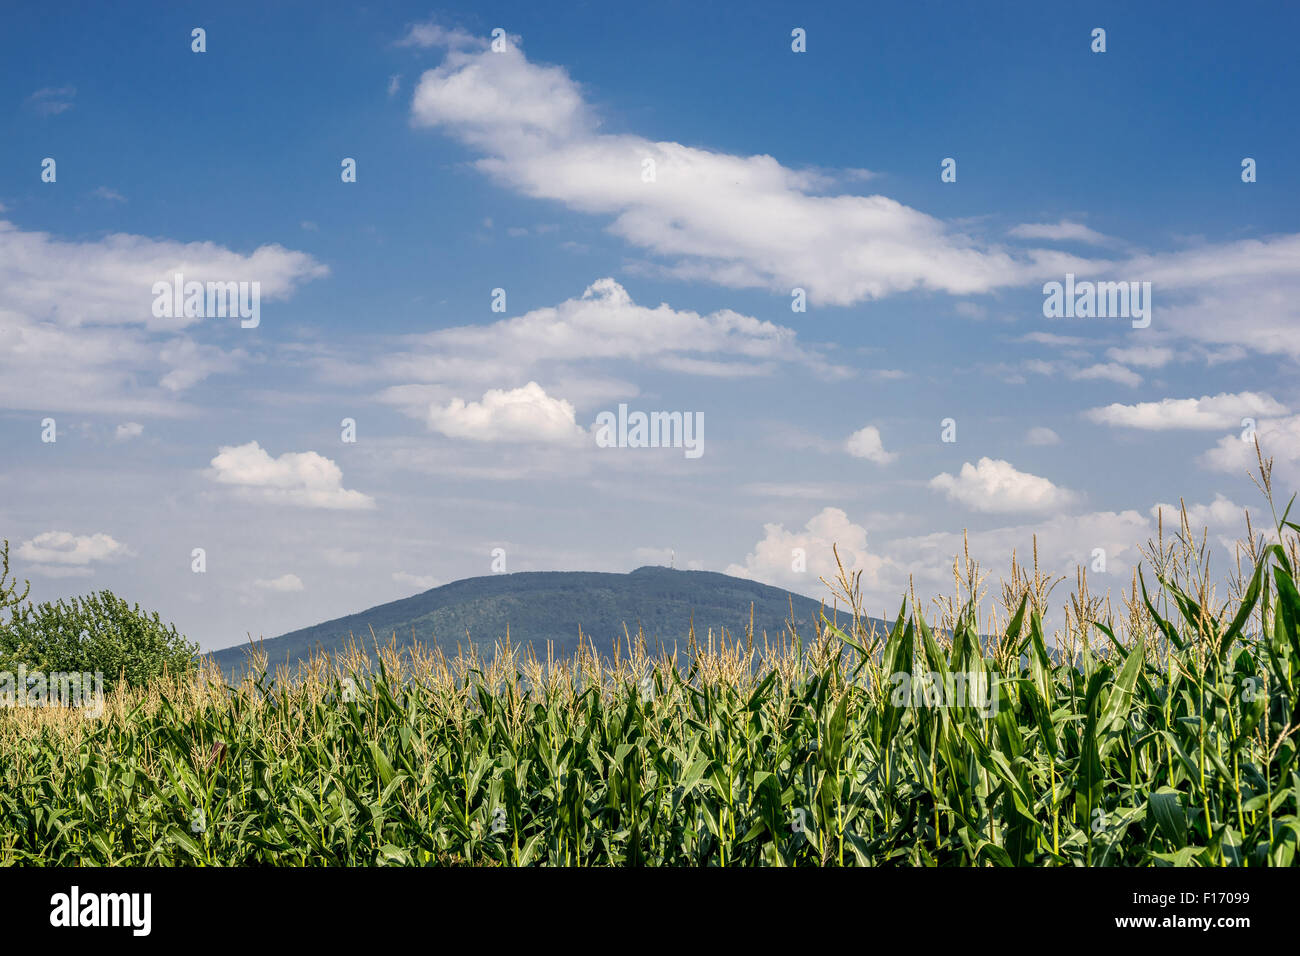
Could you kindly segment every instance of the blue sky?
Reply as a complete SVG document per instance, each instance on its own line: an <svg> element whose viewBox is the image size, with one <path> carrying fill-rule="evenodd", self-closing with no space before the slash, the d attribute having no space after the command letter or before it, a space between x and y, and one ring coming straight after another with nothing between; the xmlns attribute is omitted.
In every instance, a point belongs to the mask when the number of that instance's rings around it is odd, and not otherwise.
<svg viewBox="0 0 1300 956"><path fill-rule="evenodd" d="M1216 542L1230 543L1262 501L1244 473L1255 455L1241 422L1252 418L1283 495L1300 485L1300 395L1294 385L1300 261L1293 5L1281 4L906 5L902 8L665 5L391 5L330 10L307 4L142 7L128 18L93 5L8 11L0 68L10 107L0 113L0 533L42 599L107 587L162 613L208 648L274 634L491 569L491 550L503 547L508 569L624 569L665 562L744 574L819 597L832 542L863 572L864 591L883 609L914 579L920 594L943 588L964 528L983 562L998 571L1038 533L1044 562L1062 574L1106 551L1102 586L1124 587L1160 506L1184 501ZM178 271L193 279L260 282L261 325L209 316L172 320L151 315L152 284ZM688 460L679 448L597 448L590 425L617 405L703 416L706 453ZM1065 277L1151 283L1152 321L1045 318L1043 285ZM342 158L357 160L357 182L341 182ZM957 181L941 182L940 161L955 158ZM192 28L206 30L206 53L191 52ZM791 29L806 30L807 52L791 51ZM1256 160L1257 182L1242 182L1242 158ZM791 311L793 288L805 289L808 311ZM952 417L958 440L942 442L940 420ZM43 158L56 159L56 182L41 181ZM357 441L341 440L342 419L356 419ZM1090 50L1095 27L1106 29L1105 53Z"/></svg>

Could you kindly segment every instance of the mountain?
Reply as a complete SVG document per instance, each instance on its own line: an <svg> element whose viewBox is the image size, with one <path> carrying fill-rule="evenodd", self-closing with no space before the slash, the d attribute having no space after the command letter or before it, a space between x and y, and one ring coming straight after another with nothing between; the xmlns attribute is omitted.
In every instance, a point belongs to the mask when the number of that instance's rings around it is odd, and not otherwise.
<svg viewBox="0 0 1300 956"><path fill-rule="evenodd" d="M648 566L625 574L588 572L521 572L464 579L406 598L260 642L271 668L303 659L317 649L331 653L344 649L354 637L358 644L372 645L371 630L382 643L395 636L399 648L415 642L438 646L450 655L472 642L489 655L497 641L505 637L507 625L514 646L529 644L543 657L549 640L557 657L571 654L576 648L579 630L603 653L628 631L634 637L640 624L650 648L685 646L693 617L697 638L703 640L711 628L716 636L725 626L729 636L743 636L749 623L752 602L755 641L760 644L765 630L770 640L779 638L792 614L798 633L809 637L820 612L820 603L783 589L714 572L677 570ZM247 643L211 652L208 656L227 673L242 669L250 648Z"/></svg>

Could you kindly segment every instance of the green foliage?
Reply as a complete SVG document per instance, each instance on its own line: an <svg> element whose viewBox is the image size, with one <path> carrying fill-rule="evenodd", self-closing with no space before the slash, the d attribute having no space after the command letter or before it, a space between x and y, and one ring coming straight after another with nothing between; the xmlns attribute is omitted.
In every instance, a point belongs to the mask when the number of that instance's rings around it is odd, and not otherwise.
<svg viewBox="0 0 1300 956"><path fill-rule="evenodd" d="M108 684L123 676L129 685L139 686L166 673L184 675L195 671L198 644L187 642L173 625L164 625L157 613L149 615L106 590L88 596L37 605L13 606L9 621L0 623L0 669L14 671L20 663L28 669L49 672L102 672Z"/></svg>
<svg viewBox="0 0 1300 956"><path fill-rule="evenodd" d="M1282 515L1277 544L1260 543L1230 605L1216 606L1193 577L1159 564L1153 589L1139 576L1123 641L1107 620L1089 618L1081 653L1049 652L1039 609L1025 590L998 635L981 636L969 606L938 631L904 605L887 637L823 620L816 640L763 660L741 643L656 662L637 651L620 663L585 657L553 669L536 661L397 657L342 672L319 664L291 681L250 678L240 685L163 680L113 696L101 718L0 710L0 865L427 865L1300 866L1300 591L1296 588L1299 527ZM936 696L899 698L897 676L934 674ZM993 689L987 699L962 697L958 684Z"/></svg>
<svg viewBox="0 0 1300 956"><path fill-rule="evenodd" d="M526 663L507 678L487 664L397 673L383 665L348 676L318 671L294 683L249 680L239 687L154 686L63 743L49 735L0 735L0 862L67 864L909 865L1112 865L1291 866L1300 840L1300 779L1297 758L1300 596L1288 553L1276 544L1264 550L1238 612L1226 627L1171 579L1159 583L1178 616L1164 617L1155 596L1142 595L1161 642L1116 643L1068 662L1047 654L1040 616L1022 603L1001 637L1016 653L988 658L968 612L946 636L904 613L876 651L827 622L820 639L774 668L733 667L702 652L681 668L661 662L650 677L627 674L614 685L595 682L581 667L554 675ZM951 703L957 674L987 675L999 707L901 705L890 692L891 672L936 673Z"/></svg>

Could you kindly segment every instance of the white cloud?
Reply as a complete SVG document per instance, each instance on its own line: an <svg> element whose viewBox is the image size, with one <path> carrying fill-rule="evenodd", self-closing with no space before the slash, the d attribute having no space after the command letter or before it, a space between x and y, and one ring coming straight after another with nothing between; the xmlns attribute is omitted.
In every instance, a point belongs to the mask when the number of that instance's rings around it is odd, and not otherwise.
<svg viewBox="0 0 1300 956"><path fill-rule="evenodd" d="M138 325L169 332L197 323L224 321L192 317L162 318L153 317L153 283L172 280L176 272L184 275L186 281L259 281L263 301L288 298L299 284L328 274L328 268L308 255L274 244L264 245L245 255L210 242L184 243L119 233L89 242L61 240L46 233L20 230L9 221L0 220L0 299L7 308L31 317L31 321L52 321L63 327L103 324Z"/></svg>
<svg viewBox="0 0 1300 956"><path fill-rule="evenodd" d="M669 271L684 278L704 278L730 287L805 288L814 302L848 304L921 287L968 295L1063 270L1075 259L1047 249L1018 252L984 244L934 218L884 196L822 195L833 179L820 173L786 168L770 156L738 156L630 135L600 133L598 119L565 69L531 63L514 44L506 52L456 50L420 78L412 104L412 123L442 129L483 153L477 168L528 196L557 200L583 212L613 216L611 230L627 241L669 261ZM643 181L646 159L654 161L654 181Z"/></svg>
<svg viewBox="0 0 1300 956"><path fill-rule="evenodd" d="M196 336L214 335L220 330L203 325L228 321L190 318L159 319L152 316L153 284L181 273L190 281L237 279L260 282L263 300L285 299L303 282L326 274L327 269L308 255L270 244L245 255L208 242L185 243L119 234L92 241L61 240L46 233L21 230L9 221L0 220L0 407L14 409L69 410L137 416L179 414L185 409L174 394L215 370L227 369L242 352L225 353L174 334L191 325Z"/></svg>
<svg viewBox="0 0 1300 956"><path fill-rule="evenodd" d="M1124 348L1111 348L1107 350L1107 356L1116 362L1148 368L1161 368L1170 362L1174 356L1173 350L1167 347L1151 346L1137 346Z"/></svg>
<svg viewBox="0 0 1300 956"><path fill-rule="evenodd" d="M1022 362L1020 367L1027 371L1037 374L1059 378L1064 377L1074 381L1109 381L1129 387L1135 387L1141 384L1143 378L1131 370L1114 363L1100 363L1082 367L1075 361L1030 359ZM994 370L1004 373L1014 373L1014 369L1003 365L997 365ZM1021 377L1017 383L1024 382Z"/></svg>
<svg viewBox="0 0 1300 956"><path fill-rule="evenodd" d="M243 445L222 447L212 460L209 477L220 483L236 486L244 491L269 501L305 507L332 509L369 509L375 506L374 499L360 492L342 488L342 472L336 463L314 452L285 453L274 459L255 440Z"/></svg>
<svg viewBox="0 0 1300 956"><path fill-rule="evenodd" d="M243 349L225 351L216 346L202 345L187 336L177 336L168 340L159 353L159 360L172 368L158 381L161 387L172 392L184 391L213 374L235 372L249 356Z"/></svg>
<svg viewBox="0 0 1300 956"><path fill-rule="evenodd" d="M1153 326L1207 343L1221 345L1230 350L1244 348L1260 353L1300 356L1300 338L1294 334L1300 323L1300 234L1292 234L1206 245L1186 250L1135 257L1123 266L1124 275L1150 282L1159 296L1153 316Z"/></svg>
<svg viewBox="0 0 1300 956"><path fill-rule="evenodd" d="M529 197L554 200L581 212L610 218L610 231L662 261L668 274L735 287L756 287L786 294L794 287L806 288L812 302L845 305L907 291L931 290L966 296L1075 273L1080 279L1110 276L1151 283L1161 296L1154 321L1179 335L1214 343L1243 345L1257 351L1300 355L1300 234L1206 245L1193 249L1126 256L1123 260L1085 258L1056 249L1004 246L883 196L827 195L837 178L818 171L789 169L770 156L738 156L630 134L601 132L599 118L565 68L531 63L514 42L505 52L490 52L482 41L450 41L434 26L425 45L461 46L419 79L410 112L413 125L440 129L479 152L476 167L503 185ZM1107 244L1113 240L1076 222L1023 224L1013 229L1014 237ZM646 159L654 162L654 181L643 180ZM1223 321L1226 315L1249 317L1244 321Z"/></svg>
<svg viewBox="0 0 1300 956"><path fill-rule="evenodd" d="M83 576L91 573L90 565L113 560L131 553L127 547L107 534L77 535L64 531L50 531L39 534L20 545L16 552L17 557L34 565L33 570L52 577L69 576Z"/></svg>
<svg viewBox="0 0 1300 956"><path fill-rule="evenodd" d="M819 581L820 577L833 582L839 576L831 546L838 546L839 556L847 572L863 571L864 586L874 585L884 564L883 559L867 552L867 530L851 521L842 509L827 507L808 521L803 530L787 531L780 523L764 524L764 536L747 556L744 563L728 565L724 573L780 585L804 593L826 593ZM796 549L802 549L806 570L796 571Z"/></svg>
<svg viewBox="0 0 1300 956"><path fill-rule="evenodd" d="M574 406L567 401L551 397L535 381L511 390L493 389L486 392L480 402L466 402L458 397L445 406L431 406L428 413L428 423L432 429L449 437L488 442L507 441L577 444L585 439L585 431L577 425Z"/></svg>
<svg viewBox="0 0 1300 956"><path fill-rule="evenodd" d="M118 191L105 186L100 186L92 192L94 196L113 202L120 202L124 203L128 200Z"/></svg>
<svg viewBox="0 0 1300 956"><path fill-rule="evenodd" d="M40 89L27 98L27 106L40 114L46 116L57 115L72 108L76 92L76 87L71 85L63 87L48 87Z"/></svg>
<svg viewBox="0 0 1300 956"><path fill-rule="evenodd" d="M1166 537L1177 522L1177 508L1158 504L1145 512L1134 510L1046 514L1012 525L968 532L940 532L894 538L882 542L879 536L868 554L865 528L850 521L839 509L827 508L811 521L804 532L786 532L781 525L767 525L765 537L743 565L732 565L725 572L781 584L795 590L820 596L813 581L818 574L833 580L834 566L829 544L836 541L846 565L864 568L863 589L868 610L892 616L912 579L918 597L928 604L931 597L951 593L953 560L967 550L991 575L992 593L1013 552L1024 566L1036 551L1040 566L1047 575L1065 575L1072 581L1076 567L1088 567L1090 584L1099 594L1111 587L1127 588L1132 570L1141 558L1138 546L1155 536L1157 510L1164 508ZM1188 515L1194 534L1208 525L1213 541L1231 554L1232 544L1245 529L1244 510L1219 494L1210 504L1189 504ZM794 547L806 547L810 570L804 575L789 573L790 551ZM1094 567L1101 551L1105 558L1105 572ZM1052 597L1056 608L1066 600L1059 590Z"/></svg>
<svg viewBox="0 0 1300 956"><path fill-rule="evenodd" d="M1062 220L1057 223L1020 224L1009 230L1009 235L1017 238L1056 241L1074 241L1097 245L1107 245L1114 244L1115 240L1078 223Z"/></svg>
<svg viewBox="0 0 1300 956"><path fill-rule="evenodd" d="M257 579L253 585L254 589L281 593L288 593L304 591L304 584L297 575L290 573L273 579Z"/></svg>
<svg viewBox="0 0 1300 956"><path fill-rule="evenodd" d="M1013 551L1022 565L1031 564L1035 548L1043 572L1052 575L1064 574L1072 578L1076 566L1091 567L1095 548L1106 552L1106 575L1089 570L1089 582L1094 588L1103 589L1107 581L1115 581L1121 588L1128 584L1127 575L1139 559L1137 546L1153 536L1154 526L1139 510L1120 511L1046 515L1031 522L986 530L970 531L965 542L961 533L940 532L892 540L885 548L902 575L896 579L895 592L883 592L879 598L896 601L909 576L914 577L918 597L951 592L953 584L952 571L954 557L962 554L968 542L971 556L992 572L991 584L1008 567ZM1058 606L1064 599L1058 588L1052 600Z"/></svg>
<svg viewBox="0 0 1300 956"><path fill-rule="evenodd" d="M1207 365L1212 367L1223 363L1240 361L1248 356L1248 351L1239 345L1230 344L1218 347L1196 346L1196 352L1203 358Z"/></svg>
<svg viewBox="0 0 1300 956"><path fill-rule="evenodd" d="M504 52L451 50L442 66L422 74L412 101L412 120L417 126L449 126L471 143L482 146L519 145L542 140L557 143L567 138L578 138L593 128L596 122L577 87L563 68L530 64L517 45L512 45Z"/></svg>
<svg viewBox="0 0 1300 956"><path fill-rule="evenodd" d="M1036 426L1030 428L1026 434L1025 440L1028 444L1038 446L1047 446L1060 444L1061 440L1059 435L1052 429L1044 426Z"/></svg>
<svg viewBox="0 0 1300 956"><path fill-rule="evenodd" d="M483 388L506 379L544 381L547 388L562 390L579 404L602 402L635 393L633 384L608 378L607 368L612 361L626 361L699 376L733 378L767 373L782 363L795 362L817 370L823 377L842 378L852 371L799 344L795 330L724 309L708 315L672 308L665 302L653 308L635 303L625 288L610 277L592 283L579 297L483 326L462 326L402 339L406 351L381 357L370 374L412 384L390 387L379 397L424 419L431 401L446 402L456 395L448 389L451 382L463 388ZM326 376L347 382L358 373L352 356L324 357L318 362ZM439 383L433 395L417 383Z"/></svg>
<svg viewBox="0 0 1300 956"><path fill-rule="evenodd" d="M1165 508L1166 535L1177 513L1167 505L1157 505L1145 513L1135 510L1047 514L1018 524L968 532L942 532L880 540L869 550L866 530L837 508L825 508L801 530L787 531L782 524L766 524L764 536L742 564L731 564L724 573L761 580L819 597L827 595L817 578L835 579L836 571L830 545L837 544L846 569L863 571L862 584L868 611L892 615L913 579L918 597L928 603L932 596L951 592L953 559L968 547L971 555L993 574L993 583L1014 552L1023 563L1031 562L1035 550L1044 573L1072 577L1076 566L1089 568L1089 583L1102 594L1110 585L1126 589L1131 571L1140 559L1138 546L1155 535L1156 510ZM1245 527L1243 510L1220 495L1209 505L1188 505L1189 518L1195 532L1208 525L1216 543L1229 548ZM792 549L804 548L809 569L801 574L791 570ZM1106 572L1095 570L1098 549L1105 554ZM1052 598L1057 607L1065 598L1059 591Z"/></svg>
<svg viewBox="0 0 1300 956"><path fill-rule="evenodd" d="M445 28L433 22L426 22L412 25L402 39L394 44L400 47L414 47L424 49L438 47L454 49L479 47L483 48L489 44L486 38L477 36L458 28Z"/></svg>
<svg viewBox="0 0 1300 956"><path fill-rule="evenodd" d="M1115 363L1102 363L1093 365L1068 373L1073 380L1101 380L1110 381L1129 387L1135 387L1141 384L1142 377L1131 370Z"/></svg>
<svg viewBox="0 0 1300 956"><path fill-rule="evenodd" d="M115 438L120 441L127 440L138 437L143 434L144 428L140 423L134 422L127 422L117 426L115 430Z"/></svg>
<svg viewBox="0 0 1300 956"><path fill-rule="evenodd" d="M1201 460L1205 466L1214 470L1235 475L1253 474L1259 471L1255 440L1259 442L1259 450L1266 459L1272 458L1274 463L1274 477L1288 483L1289 487L1283 489L1286 496L1300 488L1300 414L1274 419L1262 419L1257 422L1253 433L1241 426L1239 420L1229 422L1226 427L1235 429L1232 434L1222 437L1215 446L1202 455Z"/></svg>
<svg viewBox="0 0 1300 956"><path fill-rule="evenodd" d="M897 453L885 452L879 430L874 426L866 426L850 435L844 446L846 451L853 457L866 459L881 465L889 464L897 458Z"/></svg>
<svg viewBox="0 0 1300 956"><path fill-rule="evenodd" d="M1216 494L1214 501L1207 504L1195 504L1186 507L1189 525L1194 531L1206 528L1213 530L1221 530L1227 527L1245 532L1245 509L1221 494ZM1168 527L1171 516L1179 516L1182 506L1161 502L1153 506L1149 512L1154 520L1162 511Z"/></svg>
<svg viewBox="0 0 1300 956"><path fill-rule="evenodd" d="M881 174L865 168L845 168L839 171L840 178L850 181L864 182L873 179L878 178Z"/></svg>
<svg viewBox="0 0 1300 956"><path fill-rule="evenodd" d="M437 586L438 582L435 577L426 575L416 575L403 571L399 571L392 574L392 578L396 583L413 587L423 591L431 589Z"/></svg>
<svg viewBox="0 0 1300 956"><path fill-rule="evenodd" d="M945 493L948 499L962 504L978 512L1039 512L1064 508L1073 503L1076 497L1073 492L1056 486L1048 479L1016 470L1009 462L984 457L976 464L964 463L958 475L943 473L930 480L930 487Z"/></svg>
<svg viewBox="0 0 1300 956"><path fill-rule="evenodd" d="M1089 420L1102 424L1150 430L1182 430L1240 428L1244 417L1287 415L1288 409L1265 393L1243 392L1234 394L1226 393L1198 398L1180 399L1167 398L1160 401L1126 405L1118 403L1091 409L1084 413Z"/></svg>

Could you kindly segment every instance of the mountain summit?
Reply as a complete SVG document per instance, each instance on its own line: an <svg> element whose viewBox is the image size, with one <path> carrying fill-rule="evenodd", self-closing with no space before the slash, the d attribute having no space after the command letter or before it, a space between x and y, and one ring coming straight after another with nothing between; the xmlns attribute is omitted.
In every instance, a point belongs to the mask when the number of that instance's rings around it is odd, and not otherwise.
<svg viewBox="0 0 1300 956"><path fill-rule="evenodd" d="M450 655L472 643L489 654L494 644L505 637L507 626L514 646L531 645L540 656L551 641L556 657L573 654L580 631L602 653L612 648L615 641L643 629L649 647L685 645L693 618L697 639L725 628L730 636L742 636L749 624L752 604L755 641L778 638L792 617L799 634L810 635L821 608L818 601L775 587L715 572L678 570L648 565L625 574L592 572L517 572L464 579L406 598L259 642L272 667L305 659L314 651L338 652L355 639L358 644L371 645L371 629L382 643L394 637L399 648L419 643L438 646ZM250 650L247 643L211 652L208 656L227 673L242 667Z"/></svg>

